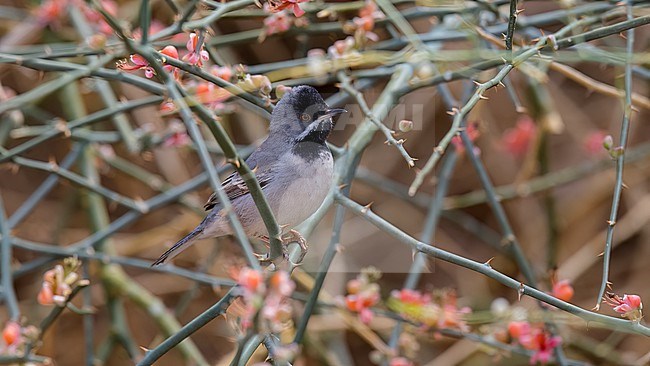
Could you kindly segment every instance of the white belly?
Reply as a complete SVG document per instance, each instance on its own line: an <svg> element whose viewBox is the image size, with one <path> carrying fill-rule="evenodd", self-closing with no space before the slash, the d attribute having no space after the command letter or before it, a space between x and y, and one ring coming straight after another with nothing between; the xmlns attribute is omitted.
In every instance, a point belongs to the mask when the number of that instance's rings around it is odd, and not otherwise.
<svg viewBox="0 0 650 366"><path fill-rule="evenodd" d="M305 220L310 216L320 207L330 188L332 182L333 168L333 161L331 155L327 154L324 159L316 159L309 164L300 157L290 154L284 154L278 162L278 167L282 167L279 172L273 173L279 175L263 190L278 224L283 226L283 233L285 233ZM251 236L267 236L268 232L250 194L234 201L233 205L247 234ZM226 220L222 220L220 227L213 227L210 231L222 233L221 235L232 234L230 227L226 228Z"/></svg>

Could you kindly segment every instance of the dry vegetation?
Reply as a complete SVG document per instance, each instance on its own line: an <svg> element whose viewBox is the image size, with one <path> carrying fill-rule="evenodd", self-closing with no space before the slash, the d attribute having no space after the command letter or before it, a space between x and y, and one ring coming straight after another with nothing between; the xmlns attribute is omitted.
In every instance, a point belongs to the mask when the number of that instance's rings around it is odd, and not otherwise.
<svg viewBox="0 0 650 366"><path fill-rule="evenodd" d="M339 2L275 0L261 8L253 0L144 0L92 1L70 0L0 1L0 267L2 278L0 297L0 364L121 365L134 363L168 365L221 365L263 362L270 350L276 364L311 365L522 365L547 354L550 364L644 365L650 362L650 333L627 294L649 299L650 215L649 38L650 7L644 1L422 1L388 0ZM316 86L330 105L347 109L329 140L337 157L336 178L325 207L298 229L308 238L309 250L301 266L291 269L295 286L281 330L255 325L244 330L239 321L248 309L242 278L232 278L251 255L236 237L204 241L186 251L169 266L149 268L152 260L201 221L201 206L216 184L232 170L266 135L269 113L283 88L303 84ZM531 343L518 336L523 321L548 343ZM377 297L369 307L352 305L349 293ZM75 254L81 263L67 263L61 278L49 270ZM198 40L195 51L186 49L190 33ZM181 55L175 55L157 52L172 44ZM375 274L362 269L372 266L382 273L374 286ZM420 293L390 293L410 286ZM420 298L409 308L404 294ZM256 252L266 252L263 244L253 241Z"/></svg>

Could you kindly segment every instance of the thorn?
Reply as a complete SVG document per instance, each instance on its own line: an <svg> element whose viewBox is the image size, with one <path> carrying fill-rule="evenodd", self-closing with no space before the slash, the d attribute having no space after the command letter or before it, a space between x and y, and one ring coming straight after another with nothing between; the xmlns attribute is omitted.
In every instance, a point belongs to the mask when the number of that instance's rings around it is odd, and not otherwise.
<svg viewBox="0 0 650 366"><path fill-rule="evenodd" d="M601 257L604 256L604 252L602 252L598 254L597 257Z"/></svg>
<svg viewBox="0 0 650 366"><path fill-rule="evenodd" d="M136 197L134 200L135 205L136 205L141 213L145 214L149 212L149 207L141 197Z"/></svg>
<svg viewBox="0 0 650 366"><path fill-rule="evenodd" d="M361 209L361 213L366 214L367 214L367 212L371 210L371 205L375 202L370 202Z"/></svg>
<svg viewBox="0 0 650 366"><path fill-rule="evenodd" d="M51 167L52 171L56 172L59 170L59 166L56 161L54 156L50 156L48 159L49 164Z"/></svg>
<svg viewBox="0 0 650 366"><path fill-rule="evenodd" d="M257 165L250 171L255 174L256 174L257 171L259 167Z"/></svg>
<svg viewBox="0 0 650 366"><path fill-rule="evenodd" d="M598 312L600 308L600 303L599 303L590 310L597 312Z"/></svg>
<svg viewBox="0 0 650 366"><path fill-rule="evenodd" d="M491 258L487 260L484 264L486 267L491 268L492 268L491 263L495 258L496 257L491 257Z"/></svg>
<svg viewBox="0 0 650 366"><path fill-rule="evenodd" d="M484 96L481 94L479 94L479 99L486 100L490 99L489 98Z"/></svg>
<svg viewBox="0 0 650 366"><path fill-rule="evenodd" d="M482 84L479 82L475 80L472 80L472 81L475 85L480 87Z"/></svg>
<svg viewBox="0 0 650 366"><path fill-rule="evenodd" d="M506 88L505 84L501 81L499 81L497 85L502 87Z"/></svg>
<svg viewBox="0 0 650 366"><path fill-rule="evenodd" d="M146 353L147 352L151 349L148 348L143 346L139 346L139 347L142 351Z"/></svg>
<svg viewBox="0 0 650 366"><path fill-rule="evenodd" d="M341 190L348 186L349 185L345 183L343 184L342 184L338 186L339 190Z"/></svg>
<svg viewBox="0 0 650 366"><path fill-rule="evenodd" d="M518 9L515 11L515 15L518 15L524 12L524 8L520 9Z"/></svg>
<svg viewBox="0 0 650 366"><path fill-rule="evenodd" d="M522 294L523 296L525 292L525 287L523 283L520 283L520 285L518 291L518 301L521 301Z"/></svg>
<svg viewBox="0 0 650 366"><path fill-rule="evenodd" d="M622 187L623 189L627 189L630 187L628 186L623 182L622 183Z"/></svg>
<svg viewBox="0 0 650 366"><path fill-rule="evenodd" d="M608 220L607 219L607 224L611 227L615 226L616 225L616 221Z"/></svg>

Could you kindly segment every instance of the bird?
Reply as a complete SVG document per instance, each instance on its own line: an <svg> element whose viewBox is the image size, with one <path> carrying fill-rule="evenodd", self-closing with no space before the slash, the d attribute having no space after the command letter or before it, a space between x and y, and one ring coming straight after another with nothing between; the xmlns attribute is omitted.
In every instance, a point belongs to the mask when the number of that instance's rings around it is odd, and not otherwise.
<svg viewBox="0 0 650 366"><path fill-rule="evenodd" d="M292 228L304 221L318 209L324 200L332 184L333 168L333 157L326 143L327 139L334 127L333 118L347 111L340 108L330 108L315 88L305 85L294 87L283 95L272 112L268 136L246 160L247 165L254 171L263 192L278 224L281 228L283 236L288 234L292 240L298 241L302 249L306 252L306 243L300 234ZM219 237L233 234L227 215L215 191L209 198L203 208L209 212L199 225L160 256L151 266L156 266L166 263L200 239ZM264 239L268 233L247 186L238 172L234 172L223 181L221 186L232 204L232 208L238 217L247 236Z"/></svg>

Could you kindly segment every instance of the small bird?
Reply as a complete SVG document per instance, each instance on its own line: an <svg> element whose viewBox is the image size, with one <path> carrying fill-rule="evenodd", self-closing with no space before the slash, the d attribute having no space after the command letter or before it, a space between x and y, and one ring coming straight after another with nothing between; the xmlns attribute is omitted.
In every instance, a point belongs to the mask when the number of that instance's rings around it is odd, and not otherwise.
<svg viewBox="0 0 650 366"><path fill-rule="evenodd" d="M309 86L296 86L284 95L277 104L271 116L269 136L245 161L255 174L278 223L283 230L282 235L289 234L306 250L305 241L299 233L291 229L309 217L320 207L330 188L333 172L333 157L325 142L334 126L333 117L345 112L345 109L329 108L317 90ZM164 264L191 245L197 240L233 234L226 214L216 194L212 193L204 207L209 213L198 226L164 253L152 265ZM221 183L247 235L253 237L264 238L267 233L266 228L245 182L235 171Z"/></svg>

